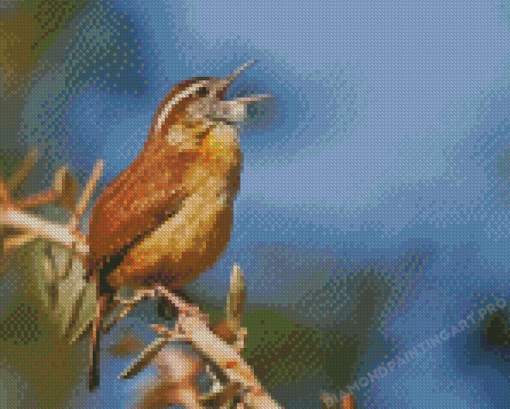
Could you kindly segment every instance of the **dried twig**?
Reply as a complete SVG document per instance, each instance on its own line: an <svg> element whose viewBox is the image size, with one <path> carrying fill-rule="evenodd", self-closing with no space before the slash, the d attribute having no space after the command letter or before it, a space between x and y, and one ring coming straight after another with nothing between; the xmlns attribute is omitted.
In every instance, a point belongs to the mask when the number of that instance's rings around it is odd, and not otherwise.
<svg viewBox="0 0 510 409"><path fill-rule="evenodd" d="M17 210L0 208L0 226L21 230L32 233L39 237L58 243L68 248L72 248L74 242L76 245L76 252L83 256L88 254L88 247L85 236L78 233L72 233L67 226L60 224L50 222L43 220L38 217Z"/></svg>
<svg viewBox="0 0 510 409"><path fill-rule="evenodd" d="M153 298L163 297L178 309L178 317L176 327L172 332L164 325L153 325L153 329L158 333L159 337L150 345L141 354L119 378L124 379L132 378L151 363L169 342L177 340L191 343L201 354L204 364L209 362L209 370L212 374L212 366L217 367L223 376L216 380L220 382L211 392L199 399L201 405L213 399L217 407L230 407L235 401L236 397L242 400L242 407L267 408L281 408L278 404L267 394L255 376L251 368L239 354L244 347L244 341L247 331L241 325L242 316L246 297L243 273L238 265L234 265L231 277L231 287L228 299L227 314L227 320L221 321L228 324L228 328L219 327L211 329L207 318L197 307L187 303L180 297L159 286L152 290L145 291L138 295L131 305L137 303L144 297L149 296ZM235 334L233 345L225 341L232 338L231 334Z"/></svg>
<svg viewBox="0 0 510 409"><path fill-rule="evenodd" d="M217 406L223 407L237 395L238 395L241 390L241 385L238 383L229 383L228 385L222 386L218 390L207 393L200 397L200 401L202 405L204 405L209 402L213 401L217 402Z"/></svg>
<svg viewBox="0 0 510 409"><path fill-rule="evenodd" d="M230 345L214 334L209 327L206 316L201 313L198 308L187 303L179 296L168 291L164 287L159 287L158 292L163 295L179 310L178 320L178 324L183 332L188 338L194 347L207 357L217 364L227 377L230 382L235 383L239 383L246 392L247 404L255 408L281 408L266 392L260 383L256 378L251 367L247 364L236 350Z"/></svg>
<svg viewBox="0 0 510 409"><path fill-rule="evenodd" d="M135 362L132 363L119 377L119 379L131 379L147 367L150 363L156 356L170 341L171 335L166 335L156 339L148 346L144 349Z"/></svg>
<svg viewBox="0 0 510 409"><path fill-rule="evenodd" d="M12 200L10 192L7 186L1 178L0 179L0 206L11 206L12 204Z"/></svg>
<svg viewBox="0 0 510 409"><path fill-rule="evenodd" d="M244 311L244 306L246 299L246 289L243 271L237 263L233 265L230 282L230 290L227 299L226 319L230 324L233 330L241 330L241 322Z"/></svg>
<svg viewBox="0 0 510 409"><path fill-rule="evenodd" d="M76 210L72 216L70 222L68 223L68 227L71 232L77 233L80 220L84 213L89 203L97 183L102 175L104 164L102 160L101 160L96 163L93 169L92 173L79 200ZM76 254L76 243L72 243L71 250L69 256L64 268L61 278L68 278L71 271L73 260Z"/></svg>
<svg viewBox="0 0 510 409"><path fill-rule="evenodd" d="M103 162L99 161L94 168L91 178L88 182L75 213L67 226L43 220L24 211L44 204L53 203L60 204L71 210L75 207L73 195L76 190L75 182L68 173L67 168L61 168L56 175L53 188L47 191L31 197L13 201L12 194L26 179L27 175L34 165L38 154L34 149L23 162L20 168L7 184L0 180L0 227L5 236L5 228L22 231L22 237L3 239L4 251L4 257L9 255L17 248L36 238L40 237L61 244L84 257L88 252L88 248L85 237L77 231L79 221L89 202L94 188L101 175L103 167ZM68 263L66 271L71 268L71 263ZM68 275L64 270L64 277Z"/></svg>
<svg viewBox="0 0 510 409"><path fill-rule="evenodd" d="M103 160L99 160L94 167L91 178L88 181L78 203L75 214L73 215L69 224L69 227L71 231L77 230L80 220L84 213L92 197L92 195L98 181L102 175L104 164Z"/></svg>
<svg viewBox="0 0 510 409"><path fill-rule="evenodd" d="M25 181L37 161L39 155L37 149L31 149L26 157L25 157L20 166L9 180L7 184L7 189L12 193L16 191Z"/></svg>
<svg viewBox="0 0 510 409"><path fill-rule="evenodd" d="M320 397L322 402L322 409L356 409L356 404L353 396L349 394L343 394L339 401L335 396L331 394L326 392L322 392Z"/></svg>

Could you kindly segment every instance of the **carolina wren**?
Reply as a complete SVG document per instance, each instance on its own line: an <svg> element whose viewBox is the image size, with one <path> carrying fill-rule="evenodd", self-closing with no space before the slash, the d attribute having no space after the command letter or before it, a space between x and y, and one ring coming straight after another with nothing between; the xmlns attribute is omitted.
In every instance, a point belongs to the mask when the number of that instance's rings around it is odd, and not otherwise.
<svg viewBox="0 0 510 409"><path fill-rule="evenodd" d="M246 118L248 103L270 99L269 95L256 95L225 101L224 97L229 87L239 74L255 62L251 61L242 65L226 78L193 78L176 85L161 103L153 121L148 140L140 154L105 190L93 210L90 222L87 280L96 282L98 297L90 350L91 363L88 384L91 391L99 385L99 348L101 327L105 312L111 307L114 294L124 285L138 288L165 285L169 290L178 289L196 278L205 270L212 267L229 242L233 217L233 202L239 189L242 166L242 155L238 138L238 124Z"/></svg>

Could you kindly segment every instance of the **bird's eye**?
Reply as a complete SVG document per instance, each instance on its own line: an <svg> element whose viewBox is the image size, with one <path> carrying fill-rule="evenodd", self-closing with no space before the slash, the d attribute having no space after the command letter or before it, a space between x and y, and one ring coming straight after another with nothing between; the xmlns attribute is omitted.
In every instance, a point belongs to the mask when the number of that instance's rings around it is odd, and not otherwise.
<svg viewBox="0 0 510 409"><path fill-rule="evenodd" d="M206 96L208 93L208 91L206 87L201 87L197 92L199 96Z"/></svg>

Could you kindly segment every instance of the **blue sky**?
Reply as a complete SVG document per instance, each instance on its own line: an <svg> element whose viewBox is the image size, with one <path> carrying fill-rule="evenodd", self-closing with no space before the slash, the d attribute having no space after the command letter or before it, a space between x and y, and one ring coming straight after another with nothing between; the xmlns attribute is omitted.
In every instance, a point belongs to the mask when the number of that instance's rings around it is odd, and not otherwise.
<svg viewBox="0 0 510 409"><path fill-rule="evenodd" d="M492 296L491 286L508 288L509 258L509 105L510 99L508 1L454 1L331 1L139 1L95 2L73 23L79 39L69 43L56 80L36 83L26 101L22 134L29 142L42 144L59 160L69 161L86 176L96 159L105 158L107 182L124 169L142 148L157 104L175 83L192 76L224 76L240 64L254 58L260 61L240 78L231 93L254 90L275 95L276 101L266 107L267 116L260 126L248 127L241 137L245 160L241 190L236 205L236 221L230 246L221 262L197 284L225 293L230 263L237 260L246 271L251 302L287 305L290 298L331 283L342 257L362 264L374 261L391 268L402 254L410 254L416 246L431 256L425 267L403 279L410 292L418 284L440 288L447 300L420 322L439 331L455 306L457 315L466 314L481 299ZM432 352L420 376L394 375L408 377L399 387L389 378L364 392L359 398L385 407L427 408L431 401L423 397L433 393L445 408L503 408L508 390L481 387L457 374L440 374L448 349L447 343ZM421 332L407 321L401 307L395 307L400 316L367 337L367 358L358 365L362 375L392 350L420 339ZM470 349L460 341L474 336L472 330L453 341L462 372L469 373L473 360L481 359L479 375L487 383L508 381L508 371L482 347ZM287 250L286 272L274 267L275 248ZM407 296L404 311L419 307L422 295ZM412 332L410 339L377 344L374 339L400 339L401 332ZM325 274L313 276L311 269L326 266ZM93 49L102 49L103 61L93 56ZM471 389L482 398L467 397L464 390ZM469 305L460 308L456 300L463 296ZM472 287L483 288L478 295L470 297ZM444 389L443 376L453 383ZM44 136L38 131L45 127L51 128ZM91 29L80 22L93 21ZM132 57L124 63L123 52Z"/></svg>

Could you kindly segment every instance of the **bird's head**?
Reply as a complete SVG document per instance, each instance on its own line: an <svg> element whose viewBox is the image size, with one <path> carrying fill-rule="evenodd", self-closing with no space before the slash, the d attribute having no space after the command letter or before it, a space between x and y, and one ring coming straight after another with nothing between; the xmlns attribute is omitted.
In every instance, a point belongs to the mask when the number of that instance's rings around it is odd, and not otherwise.
<svg viewBox="0 0 510 409"><path fill-rule="evenodd" d="M189 79L176 85L160 105L153 122L152 135L165 137L170 143L181 144L187 140L191 142L210 132L212 128L223 127L229 127L224 129L235 128L246 119L248 103L263 101L273 98L269 95L261 94L227 100L224 99L230 86L240 74L255 62L253 60L242 65L225 78L203 77Z"/></svg>

